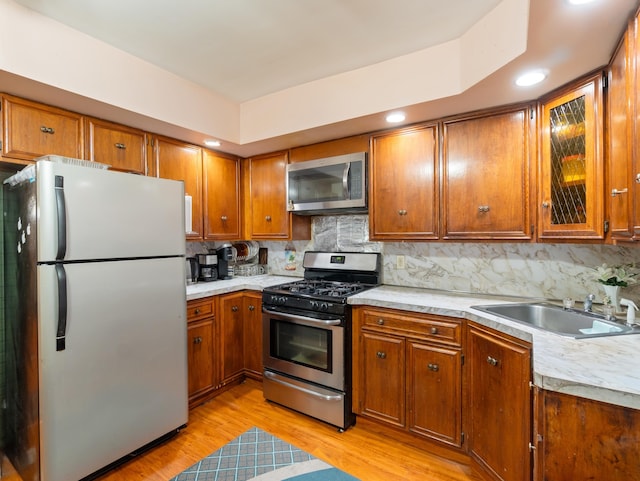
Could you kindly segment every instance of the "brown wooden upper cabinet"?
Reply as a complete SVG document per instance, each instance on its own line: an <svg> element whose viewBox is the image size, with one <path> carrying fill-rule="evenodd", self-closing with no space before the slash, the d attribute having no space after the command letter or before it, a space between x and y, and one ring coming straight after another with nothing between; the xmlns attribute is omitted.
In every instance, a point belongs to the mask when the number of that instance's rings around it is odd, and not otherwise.
<svg viewBox="0 0 640 481"><path fill-rule="evenodd" d="M89 160L99 162L110 165L113 170L143 174L146 174L146 133L137 129L93 118L85 118L85 133L86 137L85 144L85 158Z"/></svg>
<svg viewBox="0 0 640 481"><path fill-rule="evenodd" d="M604 238L604 201L603 114L602 73L598 72L564 89L555 92L540 102L540 146L539 219L540 225L538 239L566 239L599 240Z"/></svg>
<svg viewBox="0 0 640 481"><path fill-rule="evenodd" d="M236 240L241 238L241 218L240 161L235 157L210 151L203 149L203 170L204 240Z"/></svg>
<svg viewBox="0 0 640 481"><path fill-rule="evenodd" d="M161 137L152 138L153 148L152 164L149 170L158 177L163 178L184 181L185 187L185 194L192 197L192 230L186 234L187 240L203 240L202 182L202 151L200 147L184 143L173 139Z"/></svg>
<svg viewBox="0 0 640 481"><path fill-rule="evenodd" d="M38 157L46 155L57 155L79 159L83 159L83 128L82 115L8 95L2 95L2 154L4 162L14 160L19 164L26 164Z"/></svg>
<svg viewBox="0 0 640 481"><path fill-rule="evenodd" d="M608 73L607 121L608 145L607 167L609 175L605 191L609 204L609 214L611 238L614 242L640 240L640 144L637 140L640 133L640 96L638 92L640 85L640 39L639 18L637 16L631 19L609 66Z"/></svg>
<svg viewBox="0 0 640 481"><path fill-rule="evenodd" d="M245 222L246 238L253 239L310 239L310 218L306 216L300 216L289 213L286 208L286 167L288 160L288 152L278 152L245 159L244 199L245 205Z"/></svg>
<svg viewBox="0 0 640 481"><path fill-rule="evenodd" d="M530 141L533 124L533 109L528 106L519 106L512 109L447 120L443 124L443 239L487 239L530 240L533 234L530 198L531 173L535 170L531 167Z"/></svg>
<svg viewBox="0 0 640 481"><path fill-rule="evenodd" d="M369 213L370 225L370 239L375 240L429 240L438 238L438 140L438 128L434 123L418 127L398 130L374 135L371 140Z"/></svg>

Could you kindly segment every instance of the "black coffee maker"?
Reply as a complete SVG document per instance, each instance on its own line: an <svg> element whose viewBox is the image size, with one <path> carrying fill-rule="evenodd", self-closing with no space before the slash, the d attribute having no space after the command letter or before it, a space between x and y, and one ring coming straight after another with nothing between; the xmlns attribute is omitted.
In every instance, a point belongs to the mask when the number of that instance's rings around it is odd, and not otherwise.
<svg viewBox="0 0 640 481"><path fill-rule="evenodd" d="M218 278L221 279L230 279L234 277L234 249L231 244L225 244L218 248L216 252L217 256Z"/></svg>

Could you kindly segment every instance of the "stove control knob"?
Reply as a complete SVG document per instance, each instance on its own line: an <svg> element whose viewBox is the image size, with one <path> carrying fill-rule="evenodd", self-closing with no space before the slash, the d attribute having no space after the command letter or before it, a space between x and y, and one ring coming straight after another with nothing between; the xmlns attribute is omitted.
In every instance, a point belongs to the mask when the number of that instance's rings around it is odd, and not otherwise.
<svg viewBox="0 0 640 481"><path fill-rule="evenodd" d="M323 303L320 303L320 310L323 311L327 311L329 308L329 304L325 302L321 302Z"/></svg>
<svg viewBox="0 0 640 481"><path fill-rule="evenodd" d="M312 300L311 302L310 300L310 305L312 309L318 309L319 305L320 304L316 301Z"/></svg>
<svg viewBox="0 0 640 481"><path fill-rule="evenodd" d="M283 296L282 296L278 299L278 303L281 305L285 305L287 301L287 298Z"/></svg>

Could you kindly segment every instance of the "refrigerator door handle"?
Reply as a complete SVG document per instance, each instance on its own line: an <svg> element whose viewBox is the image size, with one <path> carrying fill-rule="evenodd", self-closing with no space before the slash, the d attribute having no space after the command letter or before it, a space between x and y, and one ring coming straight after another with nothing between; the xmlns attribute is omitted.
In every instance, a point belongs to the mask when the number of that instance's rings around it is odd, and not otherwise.
<svg viewBox="0 0 640 481"><path fill-rule="evenodd" d="M65 269L62 264L56 264L55 269L57 278L58 290L58 317L56 337L56 351L60 351L65 350L66 344L67 307L67 278Z"/></svg>
<svg viewBox="0 0 640 481"><path fill-rule="evenodd" d="M55 178L55 195L57 219L57 247L56 260L63 260L66 254L66 205L64 191L64 177L56 175Z"/></svg>

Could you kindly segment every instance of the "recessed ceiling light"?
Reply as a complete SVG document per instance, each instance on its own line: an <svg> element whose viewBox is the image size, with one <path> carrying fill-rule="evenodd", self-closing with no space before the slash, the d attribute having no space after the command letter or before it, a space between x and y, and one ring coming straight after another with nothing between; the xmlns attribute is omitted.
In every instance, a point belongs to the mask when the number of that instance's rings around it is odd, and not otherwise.
<svg viewBox="0 0 640 481"><path fill-rule="evenodd" d="M572 5L582 5L594 2L596 0L567 0L568 3Z"/></svg>
<svg viewBox="0 0 640 481"><path fill-rule="evenodd" d="M221 144L220 140L208 139L204 141L204 144L210 147L219 147Z"/></svg>
<svg viewBox="0 0 640 481"><path fill-rule="evenodd" d="M534 71L526 73L517 78L515 83L519 86L531 86L539 83L545 79L547 75L544 71L538 70L539 71Z"/></svg>
<svg viewBox="0 0 640 481"><path fill-rule="evenodd" d="M390 123L398 123L404 121L406 117L404 113L402 112L392 112L386 116L386 121Z"/></svg>

